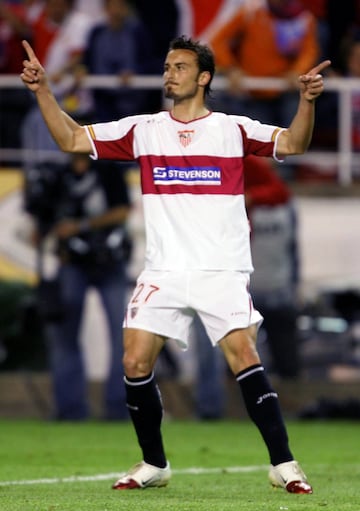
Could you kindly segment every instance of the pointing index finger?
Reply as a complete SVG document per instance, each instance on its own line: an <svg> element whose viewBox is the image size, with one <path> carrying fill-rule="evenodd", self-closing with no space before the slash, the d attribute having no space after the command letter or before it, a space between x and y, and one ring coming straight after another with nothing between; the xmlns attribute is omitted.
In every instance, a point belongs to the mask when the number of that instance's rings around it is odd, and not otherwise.
<svg viewBox="0 0 360 511"><path fill-rule="evenodd" d="M331 65L331 61L329 60L324 60L316 66L310 70L307 74L313 76L319 74L326 68Z"/></svg>
<svg viewBox="0 0 360 511"><path fill-rule="evenodd" d="M37 60L36 56L30 44L25 40L24 41L23 39L22 44L26 52L29 59L30 60Z"/></svg>

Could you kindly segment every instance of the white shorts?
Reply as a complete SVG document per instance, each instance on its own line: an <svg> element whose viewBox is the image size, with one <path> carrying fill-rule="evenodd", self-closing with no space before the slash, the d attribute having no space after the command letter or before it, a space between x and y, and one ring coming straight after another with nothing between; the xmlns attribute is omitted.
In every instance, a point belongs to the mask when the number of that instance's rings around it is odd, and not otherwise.
<svg viewBox="0 0 360 511"><path fill-rule="evenodd" d="M249 274L237 271L162 271L144 270L139 276L137 283L126 310L124 322L124 328L136 328L164 336L176 340L181 348L186 349L191 335L191 326L196 312L199 316L213 345L217 344L224 336L232 330L247 327L254 324L260 325L263 319L261 315L254 307L248 290L249 286Z"/></svg>
<svg viewBox="0 0 360 511"><path fill-rule="evenodd" d="M140 329L174 339L178 342L181 348L186 349L188 345L192 322L196 312L199 316L213 345L217 344L226 334L235 329L245 328L253 324L260 325L263 319L260 313L254 309L251 297L248 290L249 284L249 274L236 271L162 271L144 270L137 280L137 284L128 304L124 321L124 327Z"/></svg>

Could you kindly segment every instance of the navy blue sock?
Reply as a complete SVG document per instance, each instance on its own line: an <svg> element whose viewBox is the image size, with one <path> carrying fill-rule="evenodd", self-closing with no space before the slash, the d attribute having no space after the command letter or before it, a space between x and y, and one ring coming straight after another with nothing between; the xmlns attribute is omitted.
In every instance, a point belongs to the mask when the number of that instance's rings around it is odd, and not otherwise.
<svg viewBox="0 0 360 511"><path fill-rule="evenodd" d="M124 380L126 389L127 401L127 405L137 436L139 444L142 450L144 461L152 465L164 468L167 463L162 440L161 427L163 412L162 404L159 389L155 382L153 373L142 378L130 378L125 376Z"/></svg>
<svg viewBox="0 0 360 511"><path fill-rule="evenodd" d="M236 377L241 389L248 414L258 428L264 440L269 452L271 465L275 465L292 460L294 459L289 448L287 431L283 420L279 404L278 395L273 389L266 376L263 366L259 365L254 365L240 372Z"/></svg>

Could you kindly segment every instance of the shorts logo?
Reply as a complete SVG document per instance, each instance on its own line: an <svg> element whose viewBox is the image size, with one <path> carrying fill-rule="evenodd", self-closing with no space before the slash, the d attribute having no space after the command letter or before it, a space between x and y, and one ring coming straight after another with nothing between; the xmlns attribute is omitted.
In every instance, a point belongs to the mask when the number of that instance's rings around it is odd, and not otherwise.
<svg viewBox="0 0 360 511"><path fill-rule="evenodd" d="M171 167L153 167L154 184L167 185L177 184L188 185L214 185L216 186L221 185L221 171L219 167L177 167L179 168Z"/></svg>
<svg viewBox="0 0 360 511"><path fill-rule="evenodd" d="M179 139L181 144L185 147L186 147L191 143L194 132L194 130L184 130L182 131L178 131Z"/></svg>

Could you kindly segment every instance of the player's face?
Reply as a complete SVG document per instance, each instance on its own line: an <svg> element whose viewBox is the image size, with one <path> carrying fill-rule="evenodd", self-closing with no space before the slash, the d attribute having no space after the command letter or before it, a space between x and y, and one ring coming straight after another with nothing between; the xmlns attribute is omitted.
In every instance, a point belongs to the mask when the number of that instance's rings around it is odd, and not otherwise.
<svg viewBox="0 0 360 511"><path fill-rule="evenodd" d="M180 101L184 99L190 99L194 97L198 94L200 89L199 84L199 78L201 74L199 71L196 54L189 50L176 49L169 52L165 61L163 79L164 77L164 86L165 96L176 101ZM203 94L203 87L201 90L201 94Z"/></svg>

